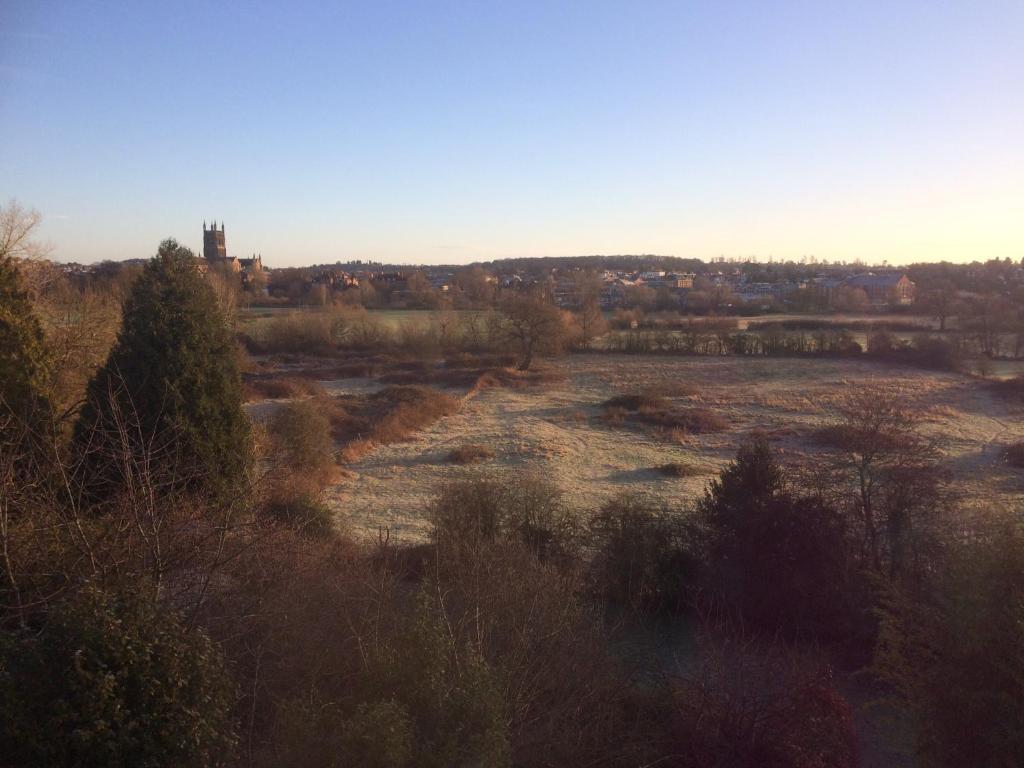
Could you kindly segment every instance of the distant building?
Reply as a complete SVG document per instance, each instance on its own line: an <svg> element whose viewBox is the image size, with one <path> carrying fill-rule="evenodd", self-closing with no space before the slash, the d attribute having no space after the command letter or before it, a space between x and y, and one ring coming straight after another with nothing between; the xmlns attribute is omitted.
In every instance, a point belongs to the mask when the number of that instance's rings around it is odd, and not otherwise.
<svg viewBox="0 0 1024 768"><path fill-rule="evenodd" d="M227 255L225 229L223 220L218 230L214 221L208 230L205 220L203 226L203 255L208 267L215 265L224 265L231 271L241 276L242 284L246 286L253 285L265 271L262 262L261 254L253 254L251 258L240 259L236 257Z"/></svg>
<svg viewBox="0 0 1024 768"><path fill-rule="evenodd" d="M213 263L227 258L224 224L222 221L219 231L216 226L216 222L212 223L210 229L208 229L204 220L203 227L203 254L205 259L209 262Z"/></svg>
<svg viewBox="0 0 1024 768"><path fill-rule="evenodd" d="M898 305L905 306L913 303L916 291L916 286L904 273L867 273L853 276L843 281L842 286L853 289L860 289L864 291L871 305L879 307L883 306Z"/></svg>

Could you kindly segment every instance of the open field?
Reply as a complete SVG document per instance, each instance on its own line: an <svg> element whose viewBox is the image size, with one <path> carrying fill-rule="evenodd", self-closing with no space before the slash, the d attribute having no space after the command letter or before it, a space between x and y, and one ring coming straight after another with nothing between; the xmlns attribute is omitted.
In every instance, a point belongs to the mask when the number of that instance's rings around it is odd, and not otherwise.
<svg viewBox="0 0 1024 768"><path fill-rule="evenodd" d="M859 361L575 355L548 363L563 379L527 389L490 388L471 393L449 390L463 398L460 409L403 442L380 446L344 466L341 481L327 490L329 501L337 510L339 522L359 533L375 536L382 526L404 540L422 539L426 531L425 510L439 483L477 473L537 472L557 482L574 505L588 510L623 492L669 505L692 500L732 456L740 442L756 430L767 432L784 462L808 462L821 450L812 433L828 419L831 407L852 391L862 387L903 396L928 417L927 430L938 439L947 467L970 495L1007 508L1020 504L1024 494L1024 472L1007 467L1000 456L1005 445L1024 439L1024 407L999 398L987 384L968 377ZM653 388L668 392L674 406L708 409L726 420L726 430L701 434L661 433L626 423L609 423L600 404L611 397ZM366 378L321 382L332 393L364 393L378 386ZM467 464L452 463L448 454L467 446L484 446L495 455ZM683 465L678 472L661 469L672 464ZM255 403L255 413L272 406Z"/></svg>

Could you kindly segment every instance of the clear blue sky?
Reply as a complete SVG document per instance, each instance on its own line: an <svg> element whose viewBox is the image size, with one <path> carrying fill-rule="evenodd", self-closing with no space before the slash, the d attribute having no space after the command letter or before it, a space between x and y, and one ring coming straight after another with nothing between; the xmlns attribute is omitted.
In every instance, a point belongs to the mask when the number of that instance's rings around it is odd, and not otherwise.
<svg viewBox="0 0 1024 768"><path fill-rule="evenodd" d="M0 195L40 209L57 259L87 261L150 255L167 235L199 248L203 218L226 220L229 253L260 251L272 266L355 258L433 263L515 256L645 252L701 257L746 255L902 261L1024 256L1024 0L953 2L642 2L405 2L321 3L65 2L0 0Z"/></svg>

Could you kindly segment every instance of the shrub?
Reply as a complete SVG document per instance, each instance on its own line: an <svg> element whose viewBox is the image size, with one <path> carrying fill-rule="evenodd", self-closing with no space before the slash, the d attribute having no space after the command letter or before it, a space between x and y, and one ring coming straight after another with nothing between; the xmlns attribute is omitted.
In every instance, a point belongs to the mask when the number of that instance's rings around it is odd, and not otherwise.
<svg viewBox="0 0 1024 768"><path fill-rule="evenodd" d="M912 345L912 359L924 367L942 370L960 370L963 366L963 352L955 341L940 335L921 334L914 339Z"/></svg>
<svg viewBox="0 0 1024 768"><path fill-rule="evenodd" d="M292 312L282 315L277 315L259 325L252 336L247 338L249 350L255 353L294 353L321 354L329 352L334 348L333 344L331 319L326 314L309 312Z"/></svg>
<svg viewBox="0 0 1024 768"><path fill-rule="evenodd" d="M472 444L453 449L448 455L448 460L453 463L462 464L470 464L475 463L493 458L495 454L491 449L485 446Z"/></svg>
<svg viewBox="0 0 1024 768"><path fill-rule="evenodd" d="M431 506L432 538L442 547L471 547L504 539L520 542L541 558L566 558L575 551L575 519L566 508L560 490L540 479L521 477L512 483L482 478L453 482L445 485Z"/></svg>
<svg viewBox="0 0 1024 768"><path fill-rule="evenodd" d="M267 502L266 510L269 515L280 523L306 535L314 537L321 537L329 535L334 532L334 511L314 492L275 492Z"/></svg>
<svg viewBox="0 0 1024 768"><path fill-rule="evenodd" d="M690 433L699 434L725 431L729 426L728 421L711 410L704 408L678 407L661 395L650 392L642 392L615 396L602 403L606 420L610 423L622 423L624 414L628 414L636 421L680 434Z"/></svg>
<svg viewBox="0 0 1024 768"><path fill-rule="evenodd" d="M589 520L587 543L592 554L590 566L591 582L597 594L616 604L656 612L681 610L694 577L696 564L687 529L677 517L621 497L607 504Z"/></svg>
<svg viewBox="0 0 1024 768"><path fill-rule="evenodd" d="M136 590L112 596L89 588L72 598L52 605L41 626L0 636L0 748L5 766L63 765L90 766L221 766L234 743L229 712L235 696L219 655L203 632L184 628L172 611L149 601Z"/></svg>
<svg viewBox="0 0 1024 768"><path fill-rule="evenodd" d="M387 387L370 396L370 400L373 405L387 412L375 425L370 436L379 443L390 443L404 440L412 433L457 410L458 404L454 397L426 387L408 386L406 387Z"/></svg>
<svg viewBox="0 0 1024 768"><path fill-rule="evenodd" d="M656 468L659 473L668 477L676 477L678 478L691 476L696 474L696 470L691 465L678 462L673 462L662 465Z"/></svg>
<svg viewBox="0 0 1024 768"><path fill-rule="evenodd" d="M354 460L376 445L388 444L408 439L413 433L458 410L458 401L450 395L426 387L416 386L390 386L368 396L353 396L338 398L334 401L334 410L330 416L334 437L345 444L340 455L346 460Z"/></svg>
<svg viewBox="0 0 1024 768"><path fill-rule="evenodd" d="M283 703L275 728L279 754L272 764L318 768L353 765L386 768L442 767L453 765L507 766L510 759L507 720L494 673L472 648L450 633L437 605L423 596L410 617L399 619L395 628L364 648L357 669L340 685L328 678L304 694ZM394 603L388 609L400 609Z"/></svg>
<svg viewBox="0 0 1024 768"><path fill-rule="evenodd" d="M640 410L637 415L638 420L671 430L680 430L686 433L701 434L725 431L729 426L728 420L707 408L669 408L665 409Z"/></svg>
<svg viewBox="0 0 1024 768"><path fill-rule="evenodd" d="M275 458L292 477L307 478L318 488L327 484L334 474L333 445L330 420L324 407L319 400L301 400L287 403L279 407L270 418L269 429L274 445Z"/></svg>

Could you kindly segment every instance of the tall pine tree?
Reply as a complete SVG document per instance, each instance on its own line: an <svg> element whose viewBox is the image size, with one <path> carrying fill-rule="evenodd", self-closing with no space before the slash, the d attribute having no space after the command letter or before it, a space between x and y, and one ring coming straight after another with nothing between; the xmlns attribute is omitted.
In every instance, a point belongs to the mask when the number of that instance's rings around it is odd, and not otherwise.
<svg viewBox="0 0 1024 768"><path fill-rule="evenodd" d="M135 480L141 459L165 489L186 490L224 499L241 488L252 456L249 422L242 409L242 389L233 340L212 289L199 273L196 256L173 240L165 240L134 285L124 307L122 329L108 359L88 387L86 404L76 427L75 443L87 496L95 501L115 495Z"/></svg>

